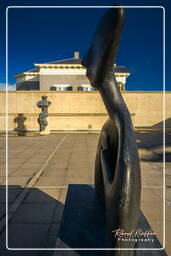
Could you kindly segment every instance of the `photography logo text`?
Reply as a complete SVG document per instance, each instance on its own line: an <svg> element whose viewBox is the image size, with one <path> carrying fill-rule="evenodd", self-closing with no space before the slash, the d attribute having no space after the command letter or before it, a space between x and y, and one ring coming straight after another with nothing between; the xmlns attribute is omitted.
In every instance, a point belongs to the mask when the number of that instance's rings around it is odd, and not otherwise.
<svg viewBox="0 0 171 256"><path fill-rule="evenodd" d="M133 229L131 231L127 231L123 229L118 228L118 229L112 231L112 232L117 239L118 241L133 242L154 242L155 236L156 238L157 233L156 233L151 230L142 230L141 228L135 229L137 230Z"/></svg>

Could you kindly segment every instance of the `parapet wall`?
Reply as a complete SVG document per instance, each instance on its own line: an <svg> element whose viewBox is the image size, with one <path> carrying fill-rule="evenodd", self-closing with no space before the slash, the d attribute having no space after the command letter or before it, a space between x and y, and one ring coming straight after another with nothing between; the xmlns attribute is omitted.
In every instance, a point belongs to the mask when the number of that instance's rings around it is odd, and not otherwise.
<svg viewBox="0 0 171 256"><path fill-rule="evenodd" d="M18 125L13 121L18 115L19 113L23 113L26 118L25 124L28 131L39 131L39 126L37 120L40 110L37 106L37 102L41 100L41 96L45 95L48 96L48 100L52 103L48 110L49 114L48 120L49 130L100 130L102 126L108 117L105 107L99 93L97 92L64 92L42 91L12 91L7 94L8 102L8 130L14 130ZM163 117L164 119L163 102L164 98L162 92L124 92L123 97L125 100L132 117L133 121L135 127L162 127ZM6 92L0 92L0 130L3 131L5 130L6 97ZM166 92L165 100L166 102L166 113L165 117L167 126L171 128L171 122L169 122L171 118L171 100L171 92Z"/></svg>

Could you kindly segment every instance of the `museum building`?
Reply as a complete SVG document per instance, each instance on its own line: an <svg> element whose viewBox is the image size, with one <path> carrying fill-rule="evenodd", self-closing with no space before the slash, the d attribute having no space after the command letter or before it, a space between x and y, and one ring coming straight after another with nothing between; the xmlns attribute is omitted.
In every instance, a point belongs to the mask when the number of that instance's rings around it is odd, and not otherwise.
<svg viewBox="0 0 171 256"><path fill-rule="evenodd" d="M73 58L62 60L51 62L44 63L34 64L35 68L31 70L17 74L14 76L16 80L16 90L29 90L52 91L94 91L95 89L91 87L90 83L86 76L86 70L81 64L81 59L78 51L76 51ZM114 72L119 86L121 91L125 91L126 78L131 74L124 66L117 66L114 63Z"/></svg>

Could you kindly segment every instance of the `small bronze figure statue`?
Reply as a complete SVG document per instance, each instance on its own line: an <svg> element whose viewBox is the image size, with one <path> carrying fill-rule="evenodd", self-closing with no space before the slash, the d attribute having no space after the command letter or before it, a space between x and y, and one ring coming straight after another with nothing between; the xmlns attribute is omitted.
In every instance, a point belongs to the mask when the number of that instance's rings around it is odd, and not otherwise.
<svg viewBox="0 0 171 256"><path fill-rule="evenodd" d="M120 5L107 11L98 24L90 47L87 54L82 61L82 65L87 69L87 75L92 87L98 89L100 93L109 115L109 119L103 126L100 137L96 156L95 171L95 186L97 197L102 199L105 204L106 220L106 228L107 236L106 243L108 248L134 248L135 242L118 241L114 235L113 230L122 229L129 232L136 230L140 212L141 177L140 176L140 165L135 134L130 114L124 101L116 81L114 73L114 63L119 42L124 20L124 10ZM133 250L117 250L110 252L109 250L109 255L132 256Z"/></svg>
<svg viewBox="0 0 171 256"><path fill-rule="evenodd" d="M46 118L48 117L48 108L51 104L51 102L49 101L47 101L47 96L42 96L42 100L37 103L37 106L42 109L42 111L39 115L38 122L40 126L40 132L45 130L45 129L48 124L48 122Z"/></svg>

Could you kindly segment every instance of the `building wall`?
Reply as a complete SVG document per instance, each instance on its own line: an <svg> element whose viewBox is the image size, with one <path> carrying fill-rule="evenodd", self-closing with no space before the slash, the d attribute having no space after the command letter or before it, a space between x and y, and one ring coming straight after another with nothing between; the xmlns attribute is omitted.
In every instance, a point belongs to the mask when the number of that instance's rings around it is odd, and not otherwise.
<svg viewBox="0 0 171 256"><path fill-rule="evenodd" d="M18 115L19 113L23 113L26 118L25 123L27 130L35 131L40 129L37 120L40 110L37 106L37 102L41 100L41 96L45 95L48 96L48 100L52 103L49 109L49 114L48 121L50 130L100 130L102 126L108 117L105 107L99 93L97 92L63 92L41 91L18 91L12 92L12 91L8 93L8 126L9 130L14 130L17 126L14 120ZM135 127L162 127L163 113L163 92L124 92L123 95L132 117L133 121ZM0 130L5 131L5 92L0 92ZM166 95L166 113L167 125L171 127L171 110L171 94L169 91Z"/></svg>
<svg viewBox="0 0 171 256"><path fill-rule="evenodd" d="M64 67L63 69L57 68L59 69L53 68L40 68L40 71L38 75L34 74L33 76L30 72L28 75L24 74L18 77L16 77L16 89L19 90L50 90L50 87L54 86L59 87L63 85L66 86L72 86L74 91L77 91L77 87L80 87L82 84L85 88L86 87L92 88L91 87L90 83L86 76L86 70L81 68L69 68L65 69ZM116 79L119 85L120 84L124 87L126 80L127 74L125 73L126 74L115 73Z"/></svg>
<svg viewBox="0 0 171 256"><path fill-rule="evenodd" d="M38 90L40 89L39 85L39 81L33 81L29 80L31 81L27 81L21 82L16 84L16 89L19 90Z"/></svg>
<svg viewBox="0 0 171 256"><path fill-rule="evenodd" d="M42 74L38 77L40 77L40 90L50 90L50 87L54 85L68 85L73 87L73 90L77 90L77 87L80 86L82 85L80 84L90 84L89 81L85 75L42 75Z"/></svg>
<svg viewBox="0 0 171 256"><path fill-rule="evenodd" d="M21 83L25 81L39 81L39 75L23 75L25 74L22 75L18 77L16 77L16 81L17 85L19 83Z"/></svg>

